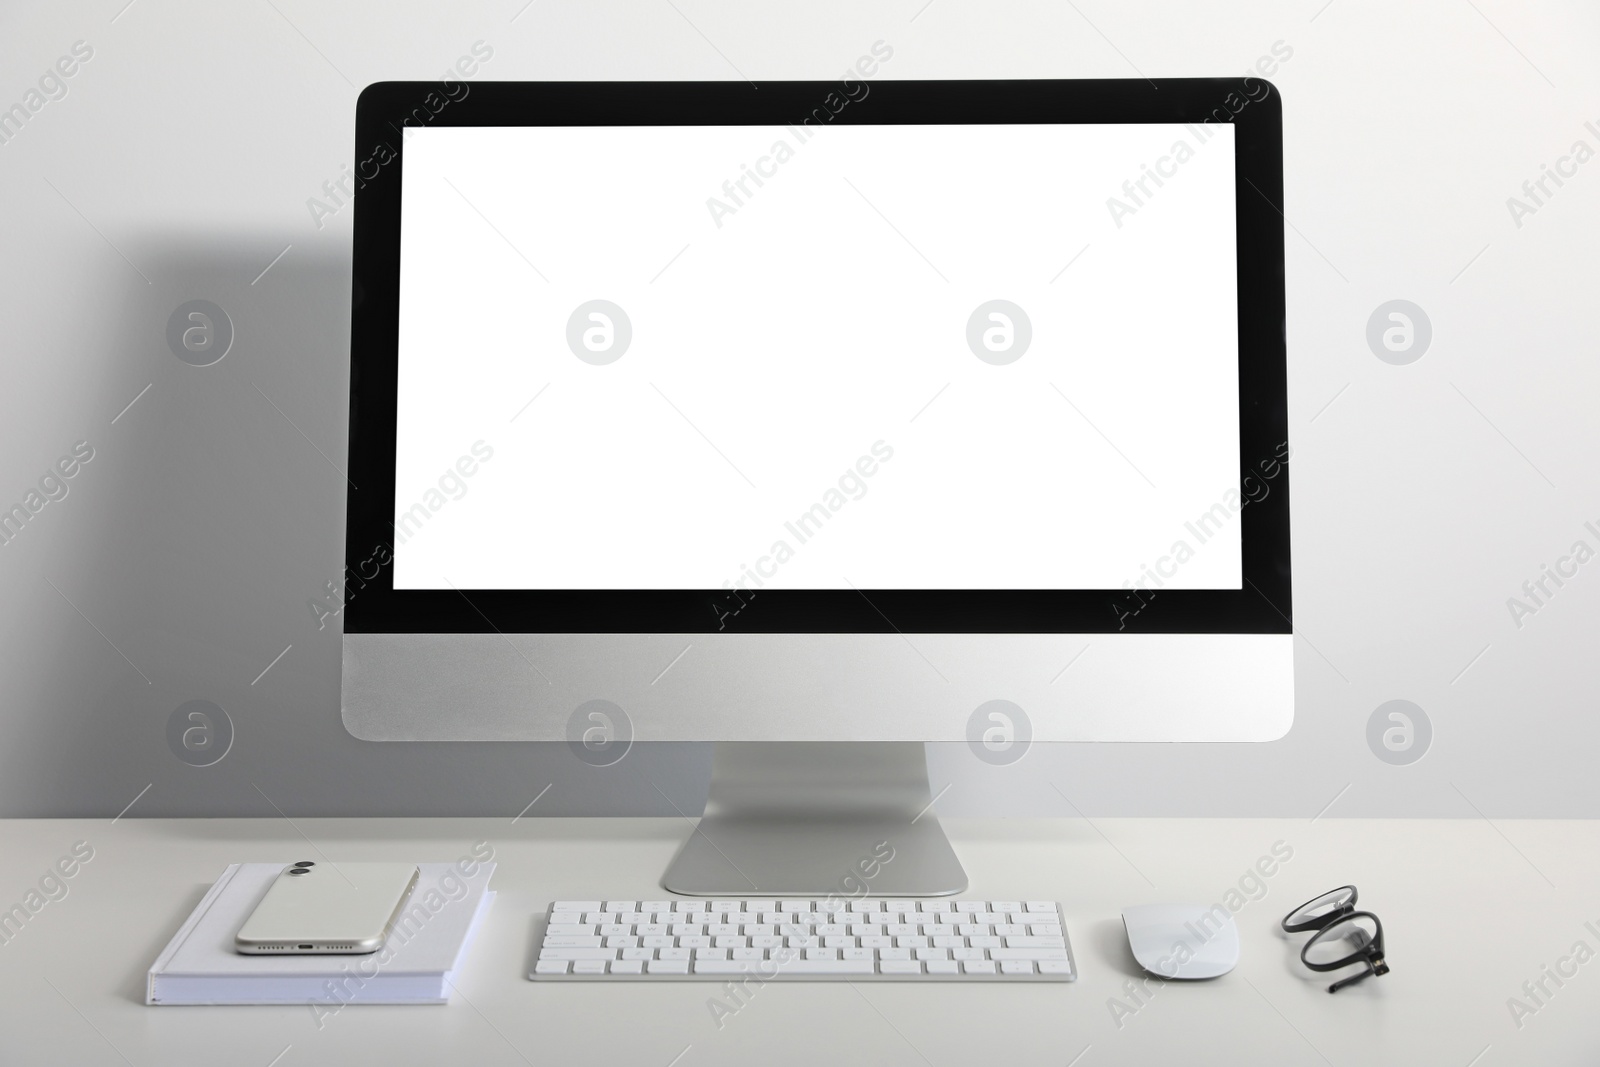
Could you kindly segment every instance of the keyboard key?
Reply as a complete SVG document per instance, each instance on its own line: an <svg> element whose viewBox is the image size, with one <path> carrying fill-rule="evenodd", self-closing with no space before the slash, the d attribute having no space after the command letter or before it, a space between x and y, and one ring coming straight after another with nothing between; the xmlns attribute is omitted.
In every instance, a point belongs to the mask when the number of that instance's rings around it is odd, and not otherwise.
<svg viewBox="0 0 1600 1067"><path fill-rule="evenodd" d="M621 951L621 958L625 961L647 961L654 958L654 949L646 948L623 948Z"/></svg>
<svg viewBox="0 0 1600 1067"><path fill-rule="evenodd" d="M658 900L656 901L643 901L640 905L640 910L648 912L669 912L673 910L673 901Z"/></svg>
<svg viewBox="0 0 1600 1067"><path fill-rule="evenodd" d="M959 913L969 914L976 913L987 913L989 909L986 901L964 901L956 901L955 910Z"/></svg>
<svg viewBox="0 0 1600 1067"><path fill-rule="evenodd" d="M644 965L642 961L624 959L610 964L610 974L621 974L637 975L642 973Z"/></svg>
<svg viewBox="0 0 1600 1067"><path fill-rule="evenodd" d="M1054 923L1034 923L1029 925L1029 934L1039 936L1062 937L1063 933L1062 927Z"/></svg>
<svg viewBox="0 0 1600 1067"><path fill-rule="evenodd" d="M916 901L906 900L891 900L886 902L885 910L898 913L913 912L918 911Z"/></svg>
<svg viewBox="0 0 1600 1067"><path fill-rule="evenodd" d="M1073 973L1071 964L1066 961L1054 961L1047 960L1036 963L1040 974L1048 974L1070 975Z"/></svg>
<svg viewBox="0 0 1600 1067"><path fill-rule="evenodd" d="M765 953L762 949L756 948L735 948L731 950L731 958L736 961L758 961L765 958Z"/></svg>
<svg viewBox="0 0 1600 1067"><path fill-rule="evenodd" d="M597 900L588 900L586 901L558 901L553 904L553 910L557 912L597 912L602 911L602 903Z"/></svg>
<svg viewBox="0 0 1600 1067"><path fill-rule="evenodd" d="M1034 965L1031 961L1019 960L1010 960L1001 962L1000 969L1003 974L1034 974Z"/></svg>
<svg viewBox="0 0 1600 1067"><path fill-rule="evenodd" d="M550 923L546 930L546 937L553 936L584 936L597 934L597 926L589 924L565 923Z"/></svg>
<svg viewBox="0 0 1600 1067"><path fill-rule="evenodd" d="M577 961L572 964L572 973L594 975L606 973L607 961L593 960L591 961Z"/></svg>
<svg viewBox="0 0 1600 1067"><path fill-rule="evenodd" d="M729 958L729 950L725 949L709 948L695 948L693 951L693 958L697 960L707 959L712 960L725 960Z"/></svg>
<svg viewBox="0 0 1600 1067"><path fill-rule="evenodd" d="M544 940L543 947L562 948L602 947L602 939L598 936L559 936L551 937L547 936Z"/></svg>
<svg viewBox="0 0 1600 1067"><path fill-rule="evenodd" d="M642 947L653 948L669 948L674 947L676 939L670 936L648 936L641 938Z"/></svg>
<svg viewBox="0 0 1600 1067"><path fill-rule="evenodd" d="M811 960L799 959L776 965L780 973L788 975L829 974L873 974L875 965L870 961L844 960ZM771 965L765 970L772 970Z"/></svg>
<svg viewBox="0 0 1600 1067"><path fill-rule="evenodd" d="M997 949L1001 947L1001 938L992 936L973 936L968 939L969 945L973 948L980 948Z"/></svg>
<svg viewBox="0 0 1600 1067"><path fill-rule="evenodd" d="M918 961L885 960L880 963L879 970L881 974L922 974L922 963Z"/></svg>
<svg viewBox="0 0 1600 1067"><path fill-rule="evenodd" d="M691 958L691 950L686 948L661 948L657 950L657 956L658 960L686 960Z"/></svg>
<svg viewBox="0 0 1600 1067"><path fill-rule="evenodd" d="M915 948L913 952L914 957L919 960L944 960L949 958L949 950L944 948Z"/></svg>
<svg viewBox="0 0 1600 1067"><path fill-rule="evenodd" d="M965 947L965 938L958 936L935 936L931 938L932 946L936 948L960 948Z"/></svg>
<svg viewBox="0 0 1600 1067"><path fill-rule="evenodd" d="M1057 948L1064 950L1066 946L1064 938L1058 936L1054 937L1036 936L1010 936L1005 939L1006 947L1013 948L1025 948L1034 947Z"/></svg>
<svg viewBox="0 0 1600 1067"><path fill-rule="evenodd" d="M764 973L771 968L763 968L758 972L757 965L751 961L705 960L696 959L693 964L693 972L698 975L740 975Z"/></svg>
<svg viewBox="0 0 1600 1067"><path fill-rule="evenodd" d="M961 965L957 962L946 960L928 960L925 965L928 974L958 974Z"/></svg>
<svg viewBox="0 0 1600 1067"><path fill-rule="evenodd" d="M997 966L995 962L983 960L972 960L963 963L964 974L997 974Z"/></svg>
<svg viewBox="0 0 1600 1067"><path fill-rule="evenodd" d="M646 965L649 974L688 974L691 964L689 960L685 960L651 961Z"/></svg>
<svg viewBox="0 0 1600 1067"><path fill-rule="evenodd" d="M540 951L540 960L556 960L560 961L583 960L612 960L617 958L618 950L605 948L554 948L542 947Z"/></svg>
<svg viewBox="0 0 1600 1067"><path fill-rule="evenodd" d="M535 965L535 974L566 974L569 966L568 961L540 960Z"/></svg>
<svg viewBox="0 0 1600 1067"><path fill-rule="evenodd" d="M674 910L679 913L702 911L708 910L706 902L701 900L681 900L676 902Z"/></svg>
<svg viewBox="0 0 1600 1067"><path fill-rule="evenodd" d="M1067 956L1065 949L1041 948L1018 949L1012 948L992 948L988 950L990 960L1017 960L1021 959L1038 960L1065 960Z"/></svg>
<svg viewBox="0 0 1600 1067"><path fill-rule="evenodd" d="M990 911L1007 912L1016 912L1024 910L1021 902L1015 901L994 901L990 903Z"/></svg>
<svg viewBox="0 0 1600 1067"><path fill-rule="evenodd" d="M639 910L638 905L636 901L607 901L602 910L606 912L635 912Z"/></svg>
<svg viewBox="0 0 1600 1067"><path fill-rule="evenodd" d="M1025 910L1031 913L1038 912L1056 913L1057 909L1055 903L1051 901L1027 901Z"/></svg>

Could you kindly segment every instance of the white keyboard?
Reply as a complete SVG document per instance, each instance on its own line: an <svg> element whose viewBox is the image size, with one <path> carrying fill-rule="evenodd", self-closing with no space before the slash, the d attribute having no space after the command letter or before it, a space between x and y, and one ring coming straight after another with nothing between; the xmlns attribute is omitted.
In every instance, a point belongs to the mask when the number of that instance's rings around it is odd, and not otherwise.
<svg viewBox="0 0 1600 1067"><path fill-rule="evenodd" d="M1076 971L1059 906L1052 901L739 899L738 900L556 901L548 911L532 980L718 980L748 976L761 980L870 980L1040 982L1074 981Z"/></svg>

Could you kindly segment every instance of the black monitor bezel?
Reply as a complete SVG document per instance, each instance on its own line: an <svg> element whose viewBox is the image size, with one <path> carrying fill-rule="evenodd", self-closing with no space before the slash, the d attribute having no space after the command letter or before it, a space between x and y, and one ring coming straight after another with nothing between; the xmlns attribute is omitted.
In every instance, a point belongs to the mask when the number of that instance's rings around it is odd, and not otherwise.
<svg viewBox="0 0 1600 1067"><path fill-rule="evenodd" d="M781 632L1292 633L1287 439L1281 97L1265 79L873 81L867 96L834 114L819 104L844 88L837 82L384 82L364 89L357 104L350 404L344 628L346 633L644 633ZM392 565L403 128L408 126L623 125L781 125L803 121L814 113L840 124L1045 123L1229 123L1235 127L1241 479L1273 470L1265 496L1241 509L1244 586L1238 590L777 590L731 595L725 590L394 590Z"/></svg>

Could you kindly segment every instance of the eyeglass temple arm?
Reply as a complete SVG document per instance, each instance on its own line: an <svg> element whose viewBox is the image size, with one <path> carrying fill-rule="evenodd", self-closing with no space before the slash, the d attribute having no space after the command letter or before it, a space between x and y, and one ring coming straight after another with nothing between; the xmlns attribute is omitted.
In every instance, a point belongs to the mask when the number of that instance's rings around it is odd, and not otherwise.
<svg viewBox="0 0 1600 1067"><path fill-rule="evenodd" d="M1332 983L1327 989L1330 994L1335 993L1339 990L1374 975L1382 975L1388 973L1389 969L1382 956L1363 961L1366 967L1364 971Z"/></svg>

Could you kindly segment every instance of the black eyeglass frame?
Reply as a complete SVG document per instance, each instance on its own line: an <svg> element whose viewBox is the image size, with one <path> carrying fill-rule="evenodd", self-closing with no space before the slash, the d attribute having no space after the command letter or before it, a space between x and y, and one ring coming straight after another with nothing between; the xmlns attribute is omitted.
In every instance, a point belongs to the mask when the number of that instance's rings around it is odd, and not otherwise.
<svg viewBox="0 0 1600 1067"><path fill-rule="evenodd" d="M1359 893L1352 884L1317 895L1289 912L1282 921L1282 928L1289 933L1317 931L1301 949L1301 961L1308 969L1318 972L1328 972L1358 963L1364 964L1365 970L1334 982L1327 987L1330 994L1369 977L1387 974L1390 970L1385 958L1383 925L1381 921L1373 912L1354 909ZM1370 919L1374 929L1372 938L1355 951L1334 961L1314 963L1307 957L1314 947L1341 923L1355 919ZM1294 924L1288 921L1313 902L1345 890L1349 891L1349 897L1327 913Z"/></svg>

